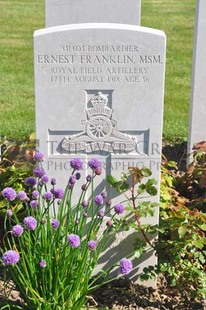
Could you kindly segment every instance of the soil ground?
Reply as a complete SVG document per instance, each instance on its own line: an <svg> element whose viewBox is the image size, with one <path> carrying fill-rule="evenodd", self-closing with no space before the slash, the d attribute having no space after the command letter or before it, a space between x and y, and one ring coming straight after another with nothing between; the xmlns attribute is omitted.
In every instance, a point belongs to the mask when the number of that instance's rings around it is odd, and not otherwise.
<svg viewBox="0 0 206 310"><path fill-rule="evenodd" d="M163 275L159 276L156 289L149 287L149 288L135 284L127 280L122 279L114 281L114 282L106 285L95 291L89 299L87 305L84 309L96 309L101 310L105 309L120 310L144 310L158 310L156 309L165 310L175 309L178 310L202 310L206 309L206 301L201 301L189 300L187 294L180 294L176 289L169 287ZM11 305L14 310L16 305L21 305L21 299L18 292L12 284L10 283L8 287L10 295L6 301L3 297L3 282L1 278L0 283L0 309L6 305Z"/></svg>

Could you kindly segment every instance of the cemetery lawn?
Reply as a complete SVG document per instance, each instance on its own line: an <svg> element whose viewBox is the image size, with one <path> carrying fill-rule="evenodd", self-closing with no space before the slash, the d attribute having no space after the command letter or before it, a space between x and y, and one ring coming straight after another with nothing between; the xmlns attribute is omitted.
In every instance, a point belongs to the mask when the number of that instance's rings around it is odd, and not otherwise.
<svg viewBox="0 0 206 310"><path fill-rule="evenodd" d="M171 141L175 142L177 140L187 140L189 115L190 95L191 82L192 60L193 42L195 13L195 1L191 0L186 1L172 0L142 0L142 18L141 25L162 30L166 33L167 39L166 69L165 92L164 121L163 136L166 141Z"/></svg>
<svg viewBox="0 0 206 310"><path fill-rule="evenodd" d="M22 139L35 130L34 119L34 89L33 66L33 31L44 27L44 0L12 1L7 1L1 2L0 18L1 22L0 47L0 91L1 95L0 100L0 135L12 139ZM142 14L141 25L159 29L165 31L167 38L167 55L166 72L165 93L164 126L163 135L165 141L173 142L177 141L183 141L187 139L190 96L193 40L195 8L195 0L184 1L174 0L169 1L165 0L142 0Z"/></svg>

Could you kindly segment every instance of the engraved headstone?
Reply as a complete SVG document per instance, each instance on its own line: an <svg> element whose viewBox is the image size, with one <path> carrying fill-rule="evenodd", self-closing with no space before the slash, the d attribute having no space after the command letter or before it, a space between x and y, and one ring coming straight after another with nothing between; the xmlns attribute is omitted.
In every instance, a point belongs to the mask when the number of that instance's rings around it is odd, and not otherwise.
<svg viewBox="0 0 206 310"><path fill-rule="evenodd" d="M190 125L188 143L188 153L190 154L192 150L193 145L201 141L206 141L206 86L206 0L197 0L196 7L196 17L195 32L194 43L193 64L191 97L190 116Z"/></svg>
<svg viewBox="0 0 206 310"><path fill-rule="evenodd" d="M103 174L96 179L97 193L101 193L105 188L105 177L111 174L119 179L121 172L128 172L128 167L133 166L141 167L144 165L151 169L159 187L160 175L163 103L164 91L165 34L160 31L136 26L116 24L99 24L77 24L44 29L36 31L34 35L35 67L36 123L36 133L40 144L39 148L46 156L44 164L50 176L56 176L60 185L66 185L71 171L69 162L73 158L79 157L85 161L92 158L99 158L102 162ZM108 250L110 262L114 259L126 255L134 246L134 241L137 236L135 232L122 232ZM156 255L151 251L145 255L142 263L136 267L132 276L135 281L145 266L156 264ZM108 190L108 198L112 199L113 203L125 200L125 196L116 196ZM155 217L145 219L146 223L158 224L158 209ZM86 164L81 177L83 181L88 172ZM108 263L106 259L101 258L101 267ZM153 201L158 201L158 197L154 197Z"/></svg>
<svg viewBox="0 0 206 310"><path fill-rule="evenodd" d="M140 25L141 4L141 0L127 0L125 3L125 0L46 0L45 5L45 11L46 27L50 27L69 24L84 23L114 23L129 24Z"/></svg>

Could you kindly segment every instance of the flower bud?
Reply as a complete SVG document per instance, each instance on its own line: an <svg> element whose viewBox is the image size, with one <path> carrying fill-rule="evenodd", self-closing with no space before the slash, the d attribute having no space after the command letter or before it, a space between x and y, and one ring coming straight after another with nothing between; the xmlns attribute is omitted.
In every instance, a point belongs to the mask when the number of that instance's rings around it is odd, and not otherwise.
<svg viewBox="0 0 206 310"><path fill-rule="evenodd" d="M8 218L11 218L13 214L12 210L10 209L8 210L7 210L6 214Z"/></svg>
<svg viewBox="0 0 206 310"><path fill-rule="evenodd" d="M85 191L87 187L86 183L85 185L84 183L81 188L83 192L84 191Z"/></svg>
<svg viewBox="0 0 206 310"><path fill-rule="evenodd" d="M98 215L98 217L104 217L105 213L104 210L99 210Z"/></svg>
<svg viewBox="0 0 206 310"><path fill-rule="evenodd" d="M71 177L70 175L69 182L70 184L74 185L76 181L76 178L73 174Z"/></svg>
<svg viewBox="0 0 206 310"><path fill-rule="evenodd" d="M52 186L56 185L57 181L56 182L56 178L52 178L51 181L51 185L54 185Z"/></svg>
<svg viewBox="0 0 206 310"><path fill-rule="evenodd" d="M113 221L112 220L108 220L106 223L107 227L113 227Z"/></svg>
<svg viewBox="0 0 206 310"><path fill-rule="evenodd" d="M81 205L82 205L83 208L86 208L88 205L89 204L87 200L86 200L84 201L83 201Z"/></svg>
<svg viewBox="0 0 206 310"><path fill-rule="evenodd" d="M81 174L78 172L75 174L76 180L79 180L81 178Z"/></svg>
<svg viewBox="0 0 206 310"><path fill-rule="evenodd" d="M99 206L103 204L103 199L102 195L98 195L96 196L95 196L94 200L96 205L98 205Z"/></svg>
<svg viewBox="0 0 206 310"><path fill-rule="evenodd" d="M101 196L105 199L107 196L107 192L105 191L101 193Z"/></svg>
<svg viewBox="0 0 206 310"><path fill-rule="evenodd" d="M70 184L70 182L68 185L68 189L73 189L74 188L74 184Z"/></svg>
<svg viewBox="0 0 206 310"><path fill-rule="evenodd" d="M101 167L95 169L95 174L97 175L101 175L102 174L102 170Z"/></svg>
<svg viewBox="0 0 206 310"><path fill-rule="evenodd" d="M91 182L92 178L93 177L89 174L89 176L88 174L86 178L87 182Z"/></svg>
<svg viewBox="0 0 206 310"><path fill-rule="evenodd" d="M112 200L108 200L106 203L107 206L110 207L112 203Z"/></svg>

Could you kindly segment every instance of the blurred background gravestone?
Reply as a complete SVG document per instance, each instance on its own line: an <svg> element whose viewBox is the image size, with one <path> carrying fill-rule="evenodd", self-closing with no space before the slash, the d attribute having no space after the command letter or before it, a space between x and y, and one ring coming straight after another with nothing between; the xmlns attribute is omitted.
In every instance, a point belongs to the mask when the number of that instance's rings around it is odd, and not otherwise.
<svg viewBox="0 0 206 310"><path fill-rule="evenodd" d="M116 23L127 24L140 25L141 5L141 0L78 0L46 0L45 7L46 27L58 26L60 25L82 23Z"/></svg>
<svg viewBox="0 0 206 310"><path fill-rule="evenodd" d="M201 141L206 141L206 0L197 0L196 5L196 14L195 31L194 42L193 59L192 82L191 95L190 118L190 123L188 143L188 153L191 153L193 145Z"/></svg>

